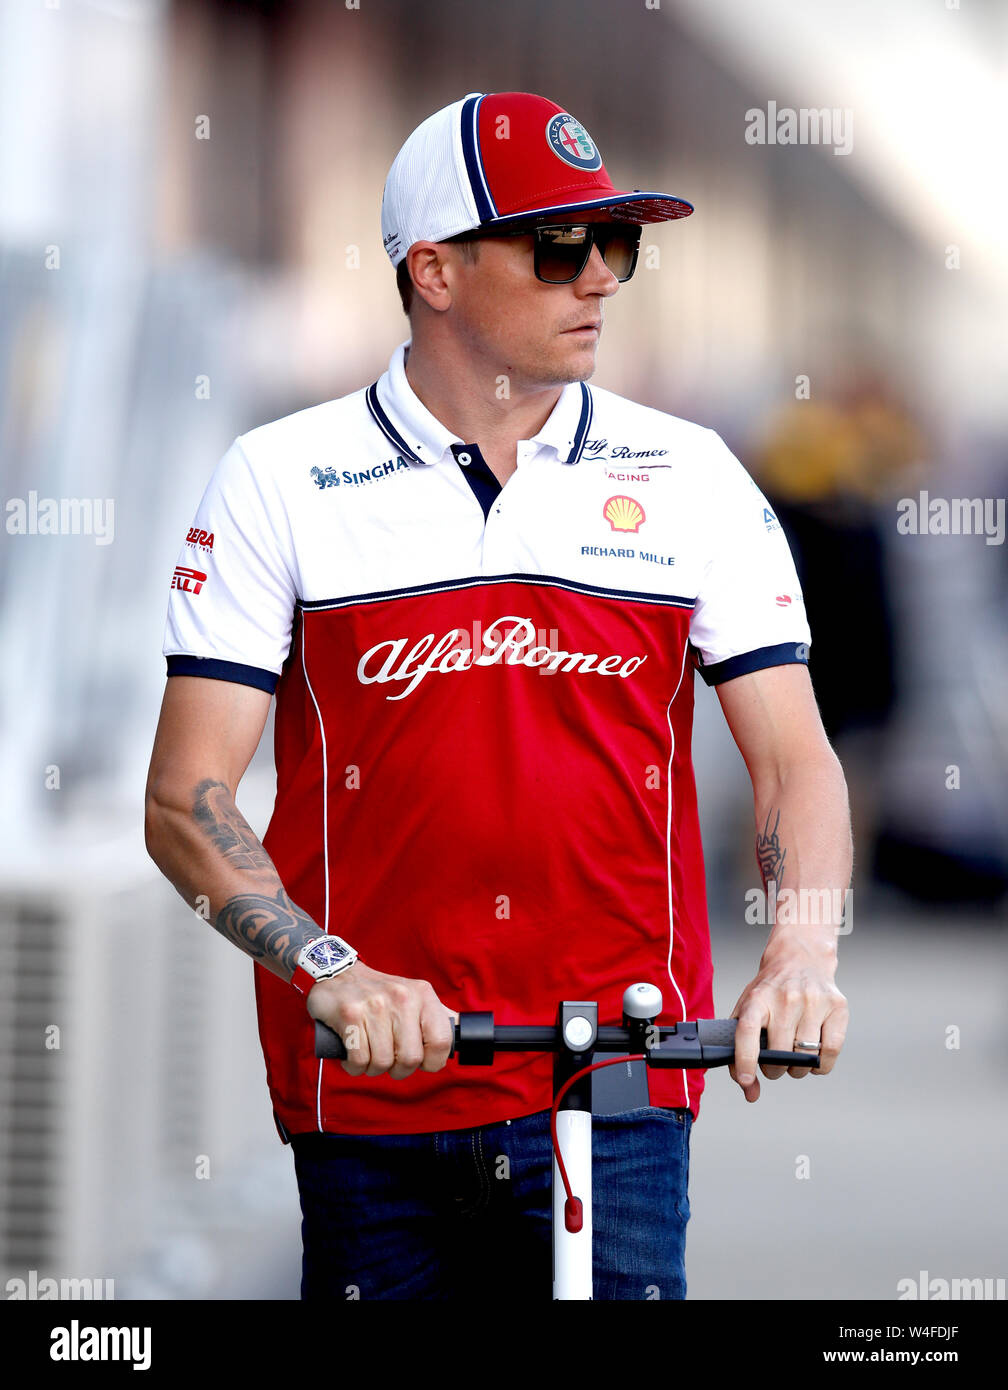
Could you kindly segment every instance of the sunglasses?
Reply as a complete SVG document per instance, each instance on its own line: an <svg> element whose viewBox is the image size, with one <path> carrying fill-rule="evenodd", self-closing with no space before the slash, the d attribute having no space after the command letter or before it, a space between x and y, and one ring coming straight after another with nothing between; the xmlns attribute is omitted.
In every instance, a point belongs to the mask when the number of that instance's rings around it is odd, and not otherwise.
<svg viewBox="0 0 1008 1390"><path fill-rule="evenodd" d="M602 223L523 226L515 229L467 232L447 239L450 243L501 237L533 236L534 272L537 279L547 284L565 284L575 281L587 265L593 245L597 246L604 262L620 283L630 280L636 266L642 230L640 226Z"/></svg>

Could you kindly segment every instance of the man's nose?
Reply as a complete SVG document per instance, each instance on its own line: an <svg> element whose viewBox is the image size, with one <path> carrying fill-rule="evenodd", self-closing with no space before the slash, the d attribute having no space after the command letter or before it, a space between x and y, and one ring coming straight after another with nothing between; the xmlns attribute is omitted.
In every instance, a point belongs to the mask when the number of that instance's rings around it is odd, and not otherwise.
<svg viewBox="0 0 1008 1390"><path fill-rule="evenodd" d="M619 286L619 280L605 263L597 245L593 245L586 266L574 283L578 292L583 293L601 294L607 297L615 293Z"/></svg>

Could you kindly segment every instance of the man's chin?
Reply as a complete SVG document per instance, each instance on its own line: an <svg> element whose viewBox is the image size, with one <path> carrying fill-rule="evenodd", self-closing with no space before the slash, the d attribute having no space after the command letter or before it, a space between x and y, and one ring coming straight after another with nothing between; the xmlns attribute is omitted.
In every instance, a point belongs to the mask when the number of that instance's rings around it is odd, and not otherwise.
<svg viewBox="0 0 1008 1390"><path fill-rule="evenodd" d="M565 351L555 354L555 374L553 379L556 384L568 384L589 379L596 369L597 338L594 343L576 350L572 350L573 344Z"/></svg>
<svg viewBox="0 0 1008 1390"><path fill-rule="evenodd" d="M534 357L529 358L520 366L514 361L509 372L513 387L525 390L538 391L586 380L595 374L597 343L579 347L574 343L563 343L562 338L560 343Z"/></svg>

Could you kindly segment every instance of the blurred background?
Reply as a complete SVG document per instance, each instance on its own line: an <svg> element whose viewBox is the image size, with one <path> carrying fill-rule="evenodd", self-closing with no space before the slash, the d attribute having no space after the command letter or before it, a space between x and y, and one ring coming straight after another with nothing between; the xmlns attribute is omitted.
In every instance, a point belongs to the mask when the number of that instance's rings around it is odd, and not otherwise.
<svg viewBox="0 0 1008 1390"><path fill-rule="evenodd" d="M856 846L852 931L841 940L839 982L853 1010L848 1044L831 1078L768 1083L750 1108L724 1073L711 1073L693 1143L690 1297L895 1298L900 1277L1006 1277L1008 797L1008 564L1003 511L1008 484L1008 264L1002 130L1008 72L1008 9L998 1L762 0L424 1L0 0L0 466L6 522L0 552L0 1277L112 1278L117 1298L297 1298L300 1215L291 1159L273 1127L256 1031L250 963L187 909L145 854L143 788L164 682L161 633L176 554L214 465L239 432L374 381L407 331L378 227L383 178L403 139L428 113L472 91L531 90L550 96L587 125L617 185L671 191L696 205L689 220L645 229L639 271L609 307L596 383L718 430L767 492L794 549L813 630L811 669L826 726L849 777ZM745 890L757 885L751 787L713 692L697 681L695 760L706 851L718 1013L727 1014L756 970L766 930L744 922ZM898 526L902 500L979 499L987 534L921 534ZM831 144L758 141L759 120L782 108L837 112ZM260 835L270 816L274 786L270 727L237 797ZM79 517L47 535L45 498Z"/></svg>

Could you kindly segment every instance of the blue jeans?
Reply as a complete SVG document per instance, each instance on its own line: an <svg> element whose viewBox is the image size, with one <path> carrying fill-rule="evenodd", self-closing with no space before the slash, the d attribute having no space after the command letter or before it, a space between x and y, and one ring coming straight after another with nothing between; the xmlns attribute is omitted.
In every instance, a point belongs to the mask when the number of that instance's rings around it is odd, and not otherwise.
<svg viewBox="0 0 1008 1390"><path fill-rule="evenodd" d="M539 1301L552 1299L552 1158L548 1110L511 1121L429 1134L368 1136L317 1134L295 1136L292 1143L302 1208L303 1268L301 1299L495 1300ZM650 1107L617 1114L593 1116L593 1278L595 1300L685 1299L685 1229L689 1217L688 1184L691 1115L688 1110Z"/></svg>

